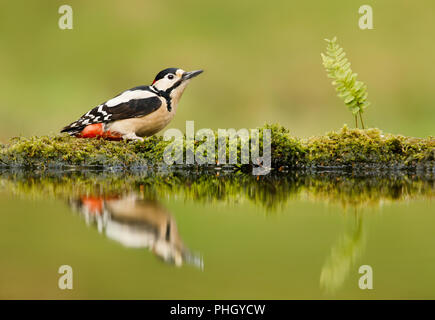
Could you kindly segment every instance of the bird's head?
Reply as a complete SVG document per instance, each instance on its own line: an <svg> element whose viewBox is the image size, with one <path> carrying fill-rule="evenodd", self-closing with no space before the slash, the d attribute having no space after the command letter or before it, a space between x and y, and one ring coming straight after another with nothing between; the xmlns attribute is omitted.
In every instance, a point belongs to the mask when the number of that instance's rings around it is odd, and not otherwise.
<svg viewBox="0 0 435 320"><path fill-rule="evenodd" d="M187 84L190 80L203 72L203 70L199 70L188 72L178 68L167 68L167 69L160 71L155 78L153 82L153 87L161 91L165 91L170 94L174 96L179 96L184 90Z"/></svg>

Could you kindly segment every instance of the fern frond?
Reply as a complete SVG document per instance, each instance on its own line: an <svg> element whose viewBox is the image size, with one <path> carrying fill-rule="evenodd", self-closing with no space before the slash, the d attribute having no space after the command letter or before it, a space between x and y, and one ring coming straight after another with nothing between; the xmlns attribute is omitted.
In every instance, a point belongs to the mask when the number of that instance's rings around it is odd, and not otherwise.
<svg viewBox="0 0 435 320"><path fill-rule="evenodd" d="M350 63L347 58L343 48L337 44L337 39L335 36L332 40L325 39L327 43L326 54L321 53L322 60L328 76L332 80L332 84L336 89L337 95L344 100L344 102L349 109L355 116L359 113L361 115L370 104L367 100L368 95L367 90L367 86L361 81L357 81L357 74L352 71Z"/></svg>

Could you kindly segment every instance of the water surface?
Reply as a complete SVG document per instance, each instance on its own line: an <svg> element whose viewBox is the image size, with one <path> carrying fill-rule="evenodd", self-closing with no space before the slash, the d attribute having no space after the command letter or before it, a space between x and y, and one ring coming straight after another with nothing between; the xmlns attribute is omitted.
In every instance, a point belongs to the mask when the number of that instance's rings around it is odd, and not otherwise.
<svg viewBox="0 0 435 320"><path fill-rule="evenodd" d="M92 171L80 172L46 172L0 171L0 298L51 298L74 299L78 298L179 299L308 299L312 298L329 299L345 298L370 299L401 298L435 298L435 243L434 178L432 173L400 173L377 172L370 174L346 172L289 172L259 178L236 172L227 172L116 173ZM74 290L59 290L58 285L58 267L65 264L73 267ZM370 265L373 270L373 290L361 290L358 285L360 265Z"/></svg>

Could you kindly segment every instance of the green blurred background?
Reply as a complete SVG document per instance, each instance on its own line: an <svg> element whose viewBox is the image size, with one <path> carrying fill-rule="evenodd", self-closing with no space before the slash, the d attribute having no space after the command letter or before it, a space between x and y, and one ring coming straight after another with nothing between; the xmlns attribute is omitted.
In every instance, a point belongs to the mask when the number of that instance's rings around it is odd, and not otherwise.
<svg viewBox="0 0 435 320"><path fill-rule="evenodd" d="M252 128L268 122L278 122L288 127L293 134L301 136L316 135L340 127L345 123L353 125L353 118L335 94L321 63L320 53L325 49L324 38L337 36L360 79L367 83L372 106L366 112L365 124L390 132L416 136L433 135L435 116L433 90L435 46L433 39L435 2L429 0L414 2L403 0L365 1L256 1L207 1L196 0L174 1L18 1L1 1L0 8L0 141L19 135L41 135L55 132L93 107L126 89L151 82L157 72L164 68L176 66L188 70L202 68L207 71L192 83L181 102L177 115L170 126L184 130L186 120L195 120L196 128ZM373 5L375 30L360 30L358 26L358 8L364 4ZM58 9L63 3L73 7L74 30L58 29Z"/></svg>
<svg viewBox="0 0 435 320"><path fill-rule="evenodd" d="M184 129L186 120L195 120L196 128L253 128L268 122L278 122L288 127L294 135L306 137L341 127L345 122L353 126L353 118L336 95L322 66L320 54L325 48L324 38L338 37L360 79L367 84L372 105L366 112L365 124L390 132L422 137L434 134L434 61L435 2L427 0L414 2L408 0L250 1L205 1L195 0L173 1L1 1L0 7L0 142L18 135L38 135L54 133L93 107L126 89L142 84L150 84L156 73L167 67L180 67L187 70L203 68L205 73L193 81L182 100L174 120L169 126ZM337 239L345 230L346 215L338 207L295 200L282 213L272 216L249 204L234 206L205 206L170 198L164 203L174 215L185 243L205 256L206 273L189 267L178 269L164 265L151 254L125 248L84 227L84 223L61 199L35 202L0 193L1 220L0 298L7 298L241 298L330 298L319 291L320 271ZM425 201L387 205L361 212L367 216L367 243L361 263L368 263L376 267L376 292L368 294L356 288L358 273L354 272L342 290L334 298L432 298L434 285L433 271L435 263L432 203ZM65 263L72 264L81 280L73 292L62 292L57 289L57 267ZM58 7L64 3L73 7L74 30L58 29ZM360 30L358 8L365 4L373 5L375 30Z"/></svg>

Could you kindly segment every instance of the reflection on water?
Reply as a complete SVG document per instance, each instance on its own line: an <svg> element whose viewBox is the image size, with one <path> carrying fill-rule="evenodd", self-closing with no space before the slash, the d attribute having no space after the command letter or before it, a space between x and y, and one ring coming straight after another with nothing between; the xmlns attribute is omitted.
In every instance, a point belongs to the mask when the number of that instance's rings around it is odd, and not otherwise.
<svg viewBox="0 0 435 320"><path fill-rule="evenodd" d="M336 240L324 254L326 258L318 271L320 287L324 292L333 293L340 289L355 269L365 250L364 215L361 211L368 207L378 208L386 203L408 202L421 199L432 200L434 196L434 172L407 173L403 172L378 172L372 173L340 172L293 172L282 174L273 174L259 178L240 173L190 172L186 171L166 173L119 173L85 171L79 172L50 172L0 171L0 188L16 196L38 199L50 197L67 201L75 211L80 213L86 223L93 226L108 238L130 248L146 248L166 262L180 266L184 264L193 265L202 270L203 262L198 254L194 254L184 245L173 215L162 203L162 199L169 200L175 199L210 205L218 202L229 203L237 208L242 207L244 202L254 204L268 214L277 215L296 201L334 204L334 209L347 223L347 228L344 233L335 235ZM283 253L295 243L280 243ZM231 225L232 220L219 223Z"/></svg>
<svg viewBox="0 0 435 320"><path fill-rule="evenodd" d="M167 173L137 173L90 171L52 171L43 173L16 171L4 171L0 170L0 186L15 194L30 196L35 198L51 196L57 198L79 197L83 194L116 194L134 192L142 194L145 199L161 199L170 196L202 203L213 203L217 202L238 203L249 201L264 208L269 212L278 211L286 206L288 202L297 199L328 203L338 204L344 208L355 208L382 205L389 202L407 201L422 198L433 199L435 184L435 172L406 173L401 171L393 172L384 171L366 172L328 171L318 172L300 171L256 177L249 174L217 172L178 171Z"/></svg>
<svg viewBox="0 0 435 320"><path fill-rule="evenodd" d="M127 195L95 196L84 195L78 198L70 200L71 207L76 211L80 212L88 225L95 225L100 233L104 234L109 238L118 242L127 247L136 248L146 248L162 259L166 262L180 266L184 263L191 264L199 268L203 268L203 263L201 258L197 255L192 254L189 249L185 247L178 232L176 222L171 213L156 200L150 200L142 199L136 194L132 193Z"/></svg>
<svg viewBox="0 0 435 320"><path fill-rule="evenodd" d="M358 258L361 256L364 249L365 240L363 228L363 218L356 215L352 217L353 223L349 230L340 236L336 244L332 248L329 256L323 266L320 275L320 285L328 292L334 292L340 288L344 283L349 274L351 269L355 264Z"/></svg>

